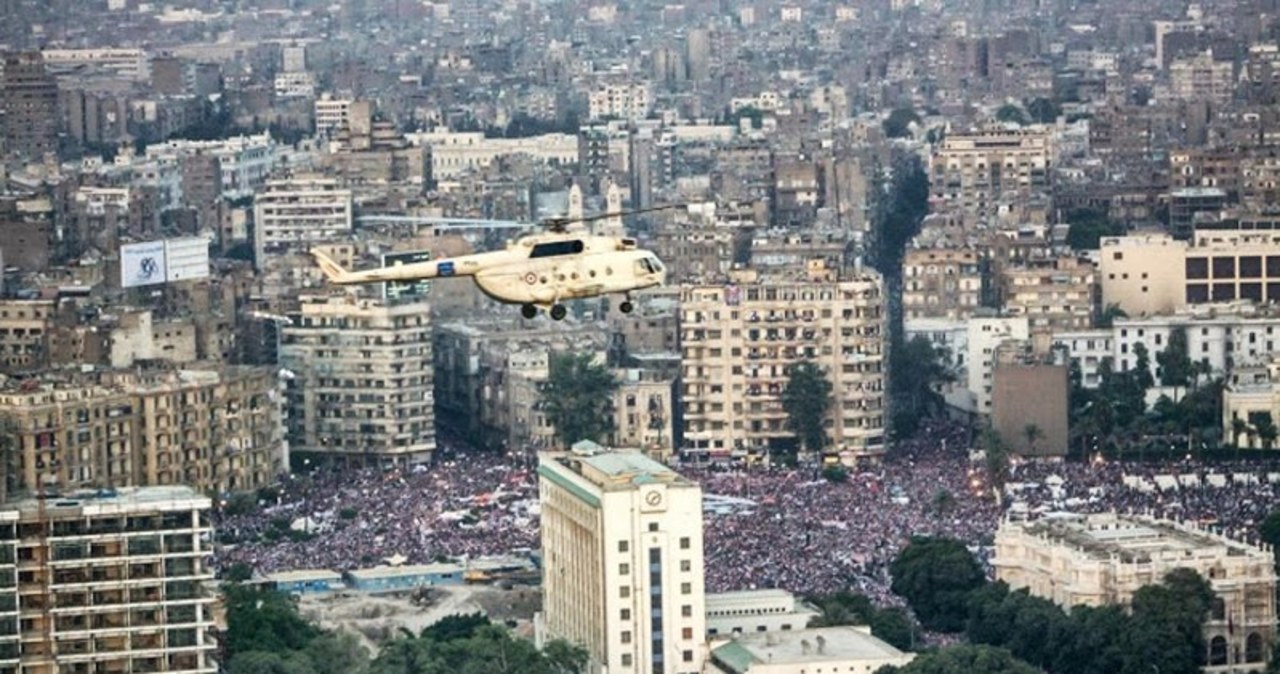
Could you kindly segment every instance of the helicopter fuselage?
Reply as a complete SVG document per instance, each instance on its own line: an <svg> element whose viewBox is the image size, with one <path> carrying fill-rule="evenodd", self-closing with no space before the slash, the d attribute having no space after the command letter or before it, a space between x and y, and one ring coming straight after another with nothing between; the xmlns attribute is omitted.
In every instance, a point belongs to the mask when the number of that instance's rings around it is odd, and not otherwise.
<svg viewBox="0 0 1280 674"><path fill-rule="evenodd" d="M508 244L505 249L443 259L356 272L347 272L322 256L316 255L326 275L332 283L341 285L471 276L483 294L503 303L550 307L566 300L633 291L661 285L665 282L666 269L652 252L636 248L635 240L628 238L564 234L544 234L524 237Z"/></svg>

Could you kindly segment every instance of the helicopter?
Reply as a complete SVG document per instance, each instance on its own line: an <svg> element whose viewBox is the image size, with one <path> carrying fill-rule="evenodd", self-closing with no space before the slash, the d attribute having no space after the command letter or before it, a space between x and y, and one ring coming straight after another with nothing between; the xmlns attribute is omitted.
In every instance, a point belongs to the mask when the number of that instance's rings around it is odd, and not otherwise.
<svg viewBox="0 0 1280 674"><path fill-rule="evenodd" d="M675 208L677 204L625 212L606 213L582 218L551 217L539 223L547 231L510 240L504 249L430 261L359 271L347 271L320 250L310 251L331 285L350 285L469 276L484 294L503 304L520 304L523 318L532 319L544 308L553 320L563 320L568 313L563 301L624 293L625 299L617 307L625 314L634 310L631 292L663 285L666 279L666 267L653 252L638 248L635 238L597 235L569 227L594 221Z"/></svg>

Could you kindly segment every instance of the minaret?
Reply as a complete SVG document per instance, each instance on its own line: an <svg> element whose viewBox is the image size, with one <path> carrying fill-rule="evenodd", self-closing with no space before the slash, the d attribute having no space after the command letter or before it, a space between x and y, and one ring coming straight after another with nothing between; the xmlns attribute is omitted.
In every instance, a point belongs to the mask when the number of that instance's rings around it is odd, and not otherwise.
<svg viewBox="0 0 1280 674"><path fill-rule="evenodd" d="M583 196L582 191L579 185L575 183L569 188L568 195L568 201L566 217L571 220L577 220L583 218Z"/></svg>
<svg viewBox="0 0 1280 674"><path fill-rule="evenodd" d="M610 181L605 193L606 211L611 216L599 222L596 233L603 236L613 236L620 237L625 236L625 229L621 215L622 209L622 191L616 183Z"/></svg>

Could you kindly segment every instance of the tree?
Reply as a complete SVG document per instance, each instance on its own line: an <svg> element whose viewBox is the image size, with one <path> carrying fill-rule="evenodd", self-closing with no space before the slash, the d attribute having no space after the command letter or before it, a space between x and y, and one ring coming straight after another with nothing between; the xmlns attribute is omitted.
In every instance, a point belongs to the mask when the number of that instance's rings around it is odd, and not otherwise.
<svg viewBox="0 0 1280 674"><path fill-rule="evenodd" d="M543 654L552 670L556 674L582 674L586 669L589 659L589 655L585 649L574 645L562 639L555 639L548 642L543 649Z"/></svg>
<svg viewBox="0 0 1280 674"><path fill-rule="evenodd" d="M1024 111L1020 106L1012 103L1007 103L997 110L996 117L997 121L1005 123L1013 123L1022 126L1027 124L1028 120Z"/></svg>
<svg viewBox="0 0 1280 674"><path fill-rule="evenodd" d="M1259 538L1275 549L1280 551L1280 509L1272 511L1263 521L1259 526Z"/></svg>
<svg viewBox="0 0 1280 674"><path fill-rule="evenodd" d="M1028 454L1035 454L1035 443L1044 437L1044 432L1036 423L1029 423L1024 426L1023 433L1028 445Z"/></svg>
<svg viewBox="0 0 1280 674"><path fill-rule="evenodd" d="M1014 657L1008 650L989 646L955 645L918 656L910 663L900 668L886 667L877 670L877 674L1041 674L1035 667Z"/></svg>
<svg viewBox="0 0 1280 674"><path fill-rule="evenodd" d="M904 609L893 607L878 610L869 622L873 635L898 649L906 651L915 649L917 642L921 640L918 629Z"/></svg>
<svg viewBox="0 0 1280 674"><path fill-rule="evenodd" d="M847 469L841 465L824 467L821 473L823 478L833 483L843 483L848 481L849 473Z"/></svg>
<svg viewBox="0 0 1280 674"><path fill-rule="evenodd" d="M1240 441L1240 436L1246 434L1248 431L1249 427L1248 423L1238 417L1233 418L1231 423L1232 429L1232 440L1234 446L1239 447Z"/></svg>
<svg viewBox="0 0 1280 674"><path fill-rule="evenodd" d="M955 499L952 493L945 489L940 488L935 493L932 502L932 510L936 515L941 516L952 509L955 504Z"/></svg>
<svg viewBox="0 0 1280 674"><path fill-rule="evenodd" d="M1166 347L1156 357L1160 370L1162 386L1180 386L1184 387L1190 385L1194 376L1195 368L1189 356L1186 328L1176 327L1170 333Z"/></svg>
<svg viewBox="0 0 1280 674"><path fill-rule="evenodd" d="M788 417L787 426L797 437L806 452L820 451L826 444L824 421L832 403L832 385L821 368L811 361L805 360L792 365L789 370L787 386L782 394L782 406Z"/></svg>
<svg viewBox="0 0 1280 674"><path fill-rule="evenodd" d="M1010 450L997 430L988 426L983 432L983 443L987 473L991 481L997 500L999 498L1009 474L1009 466Z"/></svg>
<svg viewBox="0 0 1280 674"><path fill-rule="evenodd" d="M312 671L316 674L363 674L367 669L369 661L369 652L355 635L348 632L341 632L324 637L313 639L303 651L312 663Z"/></svg>
<svg viewBox="0 0 1280 674"><path fill-rule="evenodd" d="M1064 219L1069 225L1067 243L1071 248L1078 251L1099 249L1102 237L1117 236L1124 234L1127 229L1124 224L1115 222L1110 219L1105 211L1091 208L1078 208L1067 212Z"/></svg>
<svg viewBox="0 0 1280 674"><path fill-rule="evenodd" d="M551 358L548 379L543 390L542 400L546 407L548 421L555 427L557 437L566 447L583 440L603 441L613 428L613 420L610 411L612 396L618 384L606 367L596 364L591 353L556 353Z"/></svg>
<svg viewBox="0 0 1280 674"><path fill-rule="evenodd" d="M1026 110L1031 120L1037 123L1044 124L1054 123L1061 114L1061 109L1053 100L1042 97L1038 97L1026 102Z"/></svg>
<svg viewBox="0 0 1280 674"><path fill-rule="evenodd" d="M916 113L910 108L898 108L893 110L883 122L882 127L885 134L888 138L903 138L911 135L910 126L919 123L920 119Z"/></svg>
<svg viewBox="0 0 1280 674"><path fill-rule="evenodd" d="M228 585L225 589L228 629L225 635L225 643L228 656L255 651L278 653L301 650L321 634L320 630L303 619L299 614L292 598L283 593L245 585Z"/></svg>
<svg viewBox="0 0 1280 674"><path fill-rule="evenodd" d="M889 376L896 409L893 422L895 433L904 437L913 434L918 427L919 421L941 407L943 403L939 388L956 379L946 363L947 357L945 350L937 348L925 336L917 335L911 339L891 349Z"/></svg>
<svg viewBox="0 0 1280 674"><path fill-rule="evenodd" d="M1101 313L1097 322L1098 327L1108 329L1113 327L1114 321L1119 318L1127 318L1128 314L1115 303L1111 303Z"/></svg>
<svg viewBox="0 0 1280 674"><path fill-rule="evenodd" d="M1269 412L1264 412L1257 415L1257 419L1254 423L1254 430L1263 448L1267 450L1272 449L1280 431L1274 422Z"/></svg>
<svg viewBox="0 0 1280 674"><path fill-rule="evenodd" d="M955 539L915 537L890 564L893 591L907 600L926 629L944 632L958 632L964 628L967 612L968 594L985 583L985 577L980 566L965 546Z"/></svg>

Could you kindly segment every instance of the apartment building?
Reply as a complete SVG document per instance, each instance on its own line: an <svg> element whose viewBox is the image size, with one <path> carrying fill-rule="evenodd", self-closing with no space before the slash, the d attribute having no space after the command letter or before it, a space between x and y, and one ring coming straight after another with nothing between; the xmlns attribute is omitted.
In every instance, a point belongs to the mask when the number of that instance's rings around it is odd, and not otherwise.
<svg viewBox="0 0 1280 674"><path fill-rule="evenodd" d="M999 280L1001 306L1008 315L1026 316L1031 328L1045 328L1053 330L1082 330L1092 326L1095 313L1095 297L1096 279L1093 263L1069 255L1028 261L1019 265L1004 266L1000 271Z"/></svg>
<svg viewBox="0 0 1280 674"><path fill-rule="evenodd" d="M1190 101L1202 101L1222 105L1234 95L1236 83L1234 73L1235 66L1232 60L1217 60L1211 50L1186 58L1175 59L1169 66L1170 92L1174 98Z"/></svg>
<svg viewBox="0 0 1280 674"><path fill-rule="evenodd" d="M325 461L347 464L409 465L428 462L435 447L431 314L426 302L389 303L379 300L344 296L305 296L282 331L280 364L287 370L288 435L291 451Z"/></svg>
<svg viewBox="0 0 1280 674"><path fill-rule="evenodd" d="M790 366L807 359L822 367L834 389L829 421L827 453L851 462L860 457L876 457L885 450L884 429L884 301L881 277L875 271L861 270L843 276L824 260L813 260L804 271L764 275L752 269L735 270L724 285L686 285L681 287L682 371L684 414L684 451L695 458L712 460L761 458L794 442L781 401Z"/></svg>
<svg viewBox="0 0 1280 674"><path fill-rule="evenodd" d="M311 245L343 238L351 233L353 225L353 199L351 190L341 188L338 180L316 176L299 176L290 178L269 181L254 200L254 247L256 268L263 269L268 257L287 252L306 252Z"/></svg>
<svg viewBox="0 0 1280 674"><path fill-rule="evenodd" d="M1030 338L1029 322L1025 316L995 316L986 315L970 318L967 324L965 370L968 392L968 400L958 400L960 410L985 416L991 414L994 386L994 376L998 351L1001 345L1011 341L1024 342Z"/></svg>
<svg viewBox="0 0 1280 674"><path fill-rule="evenodd" d="M0 373L9 374L25 371L37 370L47 365L49 357L49 334L54 312L54 302L50 300L0 300Z"/></svg>
<svg viewBox="0 0 1280 674"><path fill-rule="evenodd" d="M998 203L1009 198L1026 197L1049 188L1054 155L1051 132L1035 129L1009 130L999 129L947 136L930 157L929 168L931 202L946 209L962 210L981 215L995 214Z"/></svg>
<svg viewBox="0 0 1280 674"><path fill-rule="evenodd" d="M58 128L58 88L55 78L46 71L44 57L38 52L4 53L0 65L0 129L3 129L4 152L33 161L41 161L47 153L56 151Z"/></svg>
<svg viewBox="0 0 1280 674"><path fill-rule="evenodd" d="M1128 603L1140 587L1161 582L1167 573L1181 567L1195 570L1210 583L1216 597L1204 627L1206 672L1263 671L1270 658L1276 631L1276 575L1271 551L1183 523L1138 516L1111 513L1088 515L1060 514L1033 521L1004 520L997 531L993 564L997 578L1016 590L1025 588L1034 596L1046 598L1067 609L1077 605L1101 606Z"/></svg>
<svg viewBox="0 0 1280 674"><path fill-rule="evenodd" d="M6 465L6 492L31 492L44 483L68 489L187 484L208 493L254 489L271 483L288 465L276 375L270 368L228 367L204 370L129 370L71 377L62 381L28 380L0 391L0 418L15 438L15 450Z"/></svg>
<svg viewBox="0 0 1280 674"><path fill-rule="evenodd" d="M48 674L96 674L101 672L216 673L213 598L205 587L214 577L206 565L212 532L209 522L210 500L188 486L142 488L78 493L12 502L0 508L0 672Z"/></svg>
<svg viewBox="0 0 1280 674"><path fill-rule="evenodd" d="M562 638L586 648L596 671L629 671L659 674L693 674L703 671L706 625L703 555L702 498L701 488L664 465L635 452L606 452L586 445L570 453L543 453L538 464L543 562L543 613L538 617L539 639Z"/></svg>
<svg viewBox="0 0 1280 674"><path fill-rule="evenodd" d="M1214 230L1197 230L1191 242L1177 241L1166 235L1148 235L1104 238L1101 243L1099 277L1102 289L1102 307L1116 305L1130 316L1170 313L1189 305L1232 302L1238 300L1272 304L1280 301L1280 232L1268 230Z"/></svg>
<svg viewBox="0 0 1280 674"><path fill-rule="evenodd" d="M968 248L909 248L905 252L903 263L903 316L908 319L940 318L951 319L963 319L971 316L981 303L983 283L981 256L977 250Z"/></svg>
<svg viewBox="0 0 1280 674"><path fill-rule="evenodd" d="M633 121L641 120L648 116L653 104L651 89L649 83L617 83L600 85L588 94L589 120L613 119Z"/></svg>

